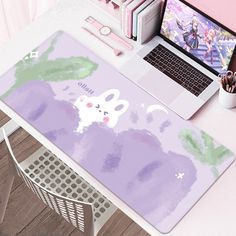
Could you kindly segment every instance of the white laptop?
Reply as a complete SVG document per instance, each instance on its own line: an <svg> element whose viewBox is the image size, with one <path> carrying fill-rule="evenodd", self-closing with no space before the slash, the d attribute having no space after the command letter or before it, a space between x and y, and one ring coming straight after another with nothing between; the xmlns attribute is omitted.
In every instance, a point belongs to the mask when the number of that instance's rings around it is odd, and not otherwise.
<svg viewBox="0 0 236 236"><path fill-rule="evenodd" d="M160 27L158 30L158 35L155 37L130 60L121 68L121 73L129 78L183 118L188 120L218 89L218 75L227 71L230 64L235 53L236 38L236 34L232 31L214 20L188 3L182 0L166 0L164 4Z"/></svg>

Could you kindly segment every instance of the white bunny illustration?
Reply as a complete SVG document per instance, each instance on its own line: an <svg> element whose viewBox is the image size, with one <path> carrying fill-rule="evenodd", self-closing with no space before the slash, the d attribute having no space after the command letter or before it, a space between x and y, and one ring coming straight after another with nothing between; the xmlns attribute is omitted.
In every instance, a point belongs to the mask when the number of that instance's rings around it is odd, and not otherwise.
<svg viewBox="0 0 236 236"><path fill-rule="evenodd" d="M80 96L76 101L74 105L79 109L79 114L80 118L79 127L77 128L77 132L82 132L84 128L89 126L94 122L101 122L107 125L108 127L113 128L117 124L119 117L120 116L127 110L129 105L128 101L124 100L118 100L120 94L119 90L115 89L110 89L103 93L99 96L98 97L94 97Z"/></svg>

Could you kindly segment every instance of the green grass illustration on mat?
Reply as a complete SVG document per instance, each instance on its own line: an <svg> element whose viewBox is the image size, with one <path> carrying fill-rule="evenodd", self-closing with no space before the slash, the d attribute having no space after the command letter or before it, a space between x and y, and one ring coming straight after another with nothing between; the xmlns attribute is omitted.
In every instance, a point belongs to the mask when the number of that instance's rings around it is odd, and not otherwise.
<svg viewBox="0 0 236 236"><path fill-rule="evenodd" d="M78 80L86 78L90 75L97 69L98 65L93 62L85 57L79 57L59 58L51 60L48 59L49 55L54 51L56 42L57 42L58 38L63 32L58 32L52 41L48 49L43 52L39 57L35 58L30 58L30 53L24 58L29 58L22 60L15 65L16 69L15 74L16 80L13 86L8 89L1 97L2 98L6 97L13 91L28 82L33 80L50 81L54 81L56 82L68 80ZM33 50L37 52L37 49Z"/></svg>
<svg viewBox="0 0 236 236"><path fill-rule="evenodd" d="M180 132L179 136L182 141L182 144L185 150L189 153L197 160L201 162L201 163L209 166L212 167L212 171L216 179L219 175L219 171L218 173L217 166L218 166L224 162L228 158L233 156L233 153L228 149L222 145L216 146L212 137L205 133L206 132L201 131L201 135L197 135L196 133L191 130L187 129L185 129Z"/></svg>

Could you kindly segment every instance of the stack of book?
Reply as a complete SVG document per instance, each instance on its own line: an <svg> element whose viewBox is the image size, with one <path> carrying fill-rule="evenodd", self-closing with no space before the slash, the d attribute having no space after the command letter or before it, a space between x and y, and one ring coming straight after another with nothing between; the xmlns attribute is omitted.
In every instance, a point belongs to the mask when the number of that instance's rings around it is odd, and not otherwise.
<svg viewBox="0 0 236 236"><path fill-rule="evenodd" d="M162 6L162 0L91 0L104 8L106 11L110 13L114 16L120 21L123 34L127 37L137 41L140 43L144 43L153 37L153 36L157 31L159 26Z"/></svg>
<svg viewBox="0 0 236 236"><path fill-rule="evenodd" d="M159 26L162 6L162 0L126 0L121 6L121 24L122 30L125 36L132 39L136 40L141 43L148 41L157 31Z"/></svg>

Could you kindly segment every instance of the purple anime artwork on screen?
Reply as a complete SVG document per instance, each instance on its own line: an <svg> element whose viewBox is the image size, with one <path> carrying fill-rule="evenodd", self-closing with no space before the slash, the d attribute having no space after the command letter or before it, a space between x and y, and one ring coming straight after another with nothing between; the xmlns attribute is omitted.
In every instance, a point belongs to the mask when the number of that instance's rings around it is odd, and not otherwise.
<svg viewBox="0 0 236 236"><path fill-rule="evenodd" d="M62 32L57 32L42 44L27 55L11 69L1 77L1 81L6 81L0 89L1 100L4 102L42 134L84 168L106 187L148 222L162 232L169 232L229 165L234 159L233 153L204 132L199 130L170 111L155 99L119 73L112 67L67 34Z"/></svg>
<svg viewBox="0 0 236 236"><path fill-rule="evenodd" d="M193 57L196 58L214 70L219 73L225 73L227 70L236 45L236 36L230 32L208 18L208 17L201 14L183 2L178 0L168 0L166 6L165 12L161 29L161 34L180 47L192 54Z"/></svg>

